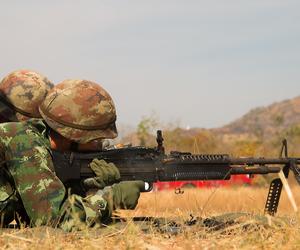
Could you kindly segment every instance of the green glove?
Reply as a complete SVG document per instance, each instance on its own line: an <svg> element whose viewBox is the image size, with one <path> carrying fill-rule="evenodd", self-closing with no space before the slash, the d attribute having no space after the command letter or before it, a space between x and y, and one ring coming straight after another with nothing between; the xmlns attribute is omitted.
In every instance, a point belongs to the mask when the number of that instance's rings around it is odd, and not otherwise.
<svg viewBox="0 0 300 250"><path fill-rule="evenodd" d="M90 189L95 188L99 189L103 189L104 187L120 181L120 175L119 171L116 166L112 163L108 163L104 160L94 159L89 165L91 169L92 169L96 176L94 177L88 178L83 181L83 184L85 188Z"/></svg>
<svg viewBox="0 0 300 250"><path fill-rule="evenodd" d="M124 181L117 184L115 184L110 188L112 188L113 208L116 209L120 208L123 209L133 209L137 206L138 200L140 196L140 192L145 189L145 182L143 181Z"/></svg>

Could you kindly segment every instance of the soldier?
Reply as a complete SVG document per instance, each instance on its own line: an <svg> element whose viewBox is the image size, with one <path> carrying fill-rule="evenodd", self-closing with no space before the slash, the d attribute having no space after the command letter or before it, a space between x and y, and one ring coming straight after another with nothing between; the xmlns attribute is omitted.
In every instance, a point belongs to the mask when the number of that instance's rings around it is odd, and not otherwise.
<svg viewBox="0 0 300 250"><path fill-rule="evenodd" d="M36 72L27 70L18 70L13 72L8 75L1 81L0 86L0 122L17 121L22 121L27 120L31 118L41 118L38 110L39 106L46 96L48 91L54 86L47 78L40 74Z"/></svg>
<svg viewBox="0 0 300 250"><path fill-rule="evenodd" d="M144 187L144 182L140 181L130 182L121 182L100 190L92 195L84 197L74 194L68 195L64 185L55 174L50 151L54 149L63 151L77 148L96 139L114 138L118 135L115 124L116 114L114 103L108 93L100 86L92 82L80 80L67 80L55 86L49 93L40 107L40 112L45 121L38 119L32 119L26 122L18 123L5 123L0 125L0 157L6 164L2 168L13 185L13 192L4 200L0 201L2 223L8 223L13 217L14 213L18 213L22 220L33 226L49 224L60 227L67 231L79 229L82 227L98 225L110 218L113 209L120 208L134 209L136 205L141 191ZM99 159L94 159L90 165L95 172L97 176L87 181L85 186L102 188L110 183L119 181L120 175L116 167Z"/></svg>

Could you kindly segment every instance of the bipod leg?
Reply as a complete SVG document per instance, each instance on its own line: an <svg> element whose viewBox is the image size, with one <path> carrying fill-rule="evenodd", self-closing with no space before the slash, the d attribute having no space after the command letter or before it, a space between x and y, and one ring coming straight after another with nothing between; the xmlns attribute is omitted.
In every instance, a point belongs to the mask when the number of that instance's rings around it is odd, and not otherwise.
<svg viewBox="0 0 300 250"><path fill-rule="evenodd" d="M270 215L273 216L276 214L278 207L281 193L283 185L281 180L280 178L276 178L271 182L267 198L264 211L265 213Z"/></svg>
<svg viewBox="0 0 300 250"><path fill-rule="evenodd" d="M280 178L276 178L271 182L267 198L264 211L265 213L270 215L273 216L276 214L278 207L282 190L283 184ZM282 146L280 151L280 155L281 159L283 157L288 158L288 148L287 141L285 138L282 142ZM288 178L290 167L290 163L289 163L284 166L283 171L285 178Z"/></svg>

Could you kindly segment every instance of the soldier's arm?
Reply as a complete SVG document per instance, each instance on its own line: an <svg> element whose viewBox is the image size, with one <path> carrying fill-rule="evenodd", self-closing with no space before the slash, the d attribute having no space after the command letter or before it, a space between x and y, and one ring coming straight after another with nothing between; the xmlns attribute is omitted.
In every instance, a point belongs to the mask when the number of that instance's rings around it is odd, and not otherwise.
<svg viewBox="0 0 300 250"><path fill-rule="evenodd" d="M39 135L35 130L29 127L19 131L10 142L7 147L5 156L7 168L14 182L17 191L21 199L27 214L31 221L32 225L39 225L54 221L59 214L59 210L61 205L64 200L66 192L64 186L54 173L53 168L52 161L47 142L44 138Z"/></svg>

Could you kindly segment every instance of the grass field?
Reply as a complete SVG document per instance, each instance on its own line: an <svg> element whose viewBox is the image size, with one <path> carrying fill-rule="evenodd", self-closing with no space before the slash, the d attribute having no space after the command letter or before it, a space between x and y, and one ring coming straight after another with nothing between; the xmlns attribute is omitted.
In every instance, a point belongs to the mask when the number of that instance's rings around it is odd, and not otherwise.
<svg viewBox="0 0 300 250"><path fill-rule="evenodd" d="M263 213L267 189L248 187L239 188L226 188L187 190L182 194L176 195L174 191L156 192L142 194L137 209L133 211L119 211L119 215L130 217L144 216L163 217L176 221L181 226L177 227L165 227L163 223L160 227L148 222L134 222L130 219L115 224L106 228L88 230L76 233L65 233L59 230L48 227L15 230L11 229L2 229L0 236L0 247L7 249L129 249L147 249L151 250L162 249L300 249L300 230L298 222L299 214L294 212L284 192L277 217L264 220L258 220L251 216L243 217L239 224L229 224L221 228L216 227L212 228L205 227L200 222L188 227L182 223L189 218L190 214L203 218L230 212L245 212L258 215ZM292 187L296 201L300 206L300 188Z"/></svg>

